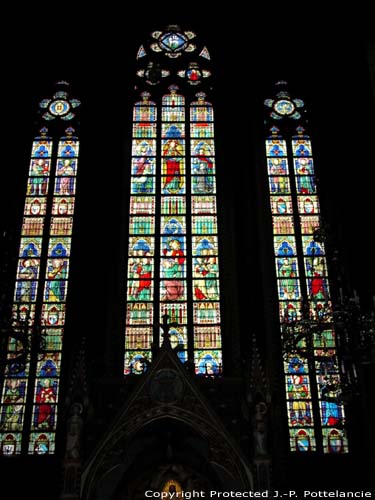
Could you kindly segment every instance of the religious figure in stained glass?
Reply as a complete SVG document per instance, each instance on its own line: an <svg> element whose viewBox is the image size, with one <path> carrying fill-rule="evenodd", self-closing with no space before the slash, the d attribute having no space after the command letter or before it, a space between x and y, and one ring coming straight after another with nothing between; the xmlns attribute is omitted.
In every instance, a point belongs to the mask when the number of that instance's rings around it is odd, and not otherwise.
<svg viewBox="0 0 375 500"><path fill-rule="evenodd" d="M4 404L1 416L0 425L0 429L7 430L21 430L24 408L24 400L26 385L26 381L21 379L12 378L7 380L4 392L3 400Z"/></svg>
<svg viewBox="0 0 375 500"><path fill-rule="evenodd" d="M130 293L131 297L131 300L141 301L142 300L151 300L152 271L152 262L149 256L145 255L144 257L140 257L132 260L130 264L131 268L130 276L133 278L133 285L132 289Z"/></svg>
<svg viewBox="0 0 375 500"><path fill-rule="evenodd" d="M293 260L292 263L288 257L284 257L283 259L278 259L278 274L281 278L279 281L279 294L280 298L285 299L291 299L291 300L299 298L299 289L298 280L294 279L297 275L296 270L296 264Z"/></svg>
<svg viewBox="0 0 375 500"><path fill-rule="evenodd" d="M183 275L183 267L185 260L185 255L183 249L183 240L180 238L168 238L162 252L166 258L162 260L162 274L165 279L163 282L165 293L161 300L171 301L183 299L184 294L184 282L180 279Z"/></svg>
<svg viewBox="0 0 375 500"><path fill-rule="evenodd" d="M59 176L75 176L76 174L76 168L77 160L73 159L66 158L62 160L58 160L57 166L57 170L56 175Z"/></svg>
<svg viewBox="0 0 375 500"><path fill-rule="evenodd" d="M173 158L166 158L166 176L164 179L164 188L166 192L173 193L178 193L183 184L182 185L181 171L180 166L181 158L176 157L181 157L184 153L184 148L182 143L177 139L173 138L163 142L163 155Z"/></svg>
<svg viewBox="0 0 375 500"><path fill-rule="evenodd" d="M37 382L36 402L37 404L35 408L34 423L36 428L45 429L53 428L55 416L55 404L57 401L57 381L46 378Z"/></svg>
<svg viewBox="0 0 375 500"><path fill-rule="evenodd" d="M205 193L210 193L214 191L214 179L212 175L213 165L212 159L208 157L203 154L199 154L196 158L193 159L193 192L198 194Z"/></svg>
<svg viewBox="0 0 375 500"><path fill-rule="evenodd" d="M153 193L154 189L154 179L152 176L154 173L154 168L153 159L145 157L134 158L132 183L133 183L133 193Z"/></svg>

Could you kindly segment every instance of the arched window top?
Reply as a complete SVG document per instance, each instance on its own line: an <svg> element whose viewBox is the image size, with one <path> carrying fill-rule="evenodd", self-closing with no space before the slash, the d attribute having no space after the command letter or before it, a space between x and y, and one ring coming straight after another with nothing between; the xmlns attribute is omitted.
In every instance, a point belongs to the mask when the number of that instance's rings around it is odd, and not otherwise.
<svg viewBox="0 0 375 500"><path fill-rule="evenodd" d="M205 100L206 95L204 92L200 92L196 94L197 100L192 102L190 109L190 116L191 122L213 122L213 109L212 104Z"/></svg>
<svg viewBox="0 0 375 500"><path fill-rule="evenodd" d="M203 106L212 107L212 104L206 101L206 94L203 92L199 92L196 94L197 100L192 102L191 105L199 106Z"/></svg>
<svg viewBox="0 0 375 500"><path fill-rule="evenodd" d="M269 136L270 140L271 138L275 144L280 142L276 140L282 137L280 133L280 129L274 125L268 130L272 133ZM280 151L276 148L275 150L270 153L266 153L272 156L286 156L286 151Z"/></svg>
<svg viewBox="0 0 375 500"><path fill-rule="evenodd" d="M141 95L142 101L135 103L135 106L155 106L156 104L155 102L151 101L150 100L151 94L148 92L142 92Z"/></svg>
<svg viewBox="0 0 375 500"><path fill-rule="evenodd" d="M163 31L160 30L152 32L148 41L140 46L137 53L137 59L138 63L137 76L143 80L147 85L157 85L163 82L172 82L176 76L184 80L188 85L195 86L201 85L207 79L212 75L208 65L211 58L207 47L202 44L196 34L191 31L184 31L177 25L170 25Z"/></svg>
<svg viewBox="0 0 375 500"><path fill-rule="evenodd" d="M277 92L275 98L269 98L264 101L265 106L271 109L270 115L272 119L279 120L286 118L290 118L296 120L300 119L301 115L300 111L304 108L304 101L300 99L294 98L292 99L287 89L287 81L280 81L276 83Z"/></svg>
<svg viewBox="0 0 375 500"><path fill-rule="evenodd" d="M162 105L165 106L184 106L185 104L185 99L183 95L179 94L177 94L178 87L175 85L171 85L169 88L170 93L163 96L162 101Z"/></svg>
<svg viewBox="0 0 375 500"><path fill-rule="evenodd" d="M134 111L133 118L134 122L155 122L157 118L156 106L155 102L149 100L150 96L150 93L146 92L141 93L142 100L135 103L134 107Z"/></svg>

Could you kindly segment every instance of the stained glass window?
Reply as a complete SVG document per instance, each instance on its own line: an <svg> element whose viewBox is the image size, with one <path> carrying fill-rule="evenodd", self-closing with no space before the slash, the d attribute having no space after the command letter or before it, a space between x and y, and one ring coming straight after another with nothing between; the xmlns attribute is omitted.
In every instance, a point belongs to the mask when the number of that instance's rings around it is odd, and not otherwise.
<svg viewBox="0 0 375 500"><path fill-rule="evenodd" d="M178 305L182 311L187 309L187 267L186 256L187 252L186 229L186 215L175 214L172 206L167 216L162 216L160 230L161 235L160 262L160 314L159 321L162 322L162 316L172 311ZM166 131L166 139L162 139L161 151L162 163L161 192L166 195L178 195L186 200L186 168L185 151L186 147L185 136L185 100L183 96L177 93L177 87L171 86L169 94L164 95L162 101L162 116L168 120ZM187 359L187 314L179 314L178 327L173 328L170 333L172 345L179 346L178 355L183 362ZM175 116L176 121L169 121Z"/></svg>
<svg viewBox="0 0 375 500"><path fill-rule="evenodd" d="M135 103L133 113L133 136L132 145L128 258L127 275L125 345L125 374L140 374L146 369L152 355L151 344L161 344L163 339L159 327L165 314L173 325L169 332L171 343L183 363L189 359L194 362L196 374L210 376L220 374L222 365L221 345L218 225L216 207L216 174L213 108L202 91L191 96L194 85L202 85L211 75L210 71L189 60L188 54L197 51L198 43L194 32L183 32L176 26L169 26L167 30L153 32L151 46L142 45L137 57L141 69L137 71L138 76L146 75L150 63L145 56L157 52L166 57L170 65L176 60L176 70L170 72L184 78L185 92L172 83L165 91L160 101L154 103L149 92L143 92L141 101ZM198 56L207 62L210 58L207 48L202 45ZM145 79L144 84L155 84ZM159 77L159 85L164 84Z"/></svg>
<svg viewBox="0 0 375 500"><path fill-rule="evenodd" d="M58 413L58 402L66 302L68 290L70 252L76 182L79 142L72 128L68 128L62 138L49 137L47 128L42 128L39 135L33 140L27 184L13 304L13 324L16 331L42 331L44 339L37 352L23 351L25 346L11 337L7 345L5 377L1 395L0 418L0 454L7 455L25 453L42 455L55 453L55 436ZM71 110L79 106L79 101L69 98L65 90L55 94L53 99L44 99L39 106L47 110L43 116L45 120L61 119L70 121L74 116ZM31 413L25 410L31 406ZM48 237L43 238L45 231Z"/></svg>
<svg viewBox="0 0 375 500"><path fill-rule="evenodd" d="M127 304L125 346L126 351L125 362L125 374L135 374L142 373L145 360L151 360L151 345L153 341L154 303L155 222L156 140L148 141L143 138L156 137L157 109L148 92L143 92L142 100L134 105L131 182L130 213L128 256L127 287ZM155 135L149 136L149 130L155 130ZM141 192L143 196L133 196Z"/></svg>
<svg viewBox="0 0 375 500"><path fill-rule="evenodd" d="M284 355L284 370L290 443L290 451L301 452L321 450L327 453L344 453L348 451L344 407L340 399L341 385L332 318L328 274L324 243L316 240L315 232L320 226L320 208L317 193L311 140L300 125L296 129L297 135L291 136L287 127L285 137L276 126L272 126L270 135L266 140L266 156L272 218L279 311L283 342L285 343L288 328L304 318L315 321L319 320L323 330L313 334L310 347L305 344L311 340L301 337L290 349L286 343ZM304 101L297 99L292 100L285 90L278 93L276 99L266 99L265 106L272 107L271 118L279 120L278 124L282 127L282 120L288 117L297 120L302 116L295 109L304 107Z"/></svg>

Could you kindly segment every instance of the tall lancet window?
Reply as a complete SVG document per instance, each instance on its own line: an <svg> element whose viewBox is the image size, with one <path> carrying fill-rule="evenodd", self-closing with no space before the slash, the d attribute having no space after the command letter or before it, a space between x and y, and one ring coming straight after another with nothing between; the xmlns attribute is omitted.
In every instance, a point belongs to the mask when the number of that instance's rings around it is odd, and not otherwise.
<svg viewBox="0 0 375 500"><path fill-rule="evenodd" d="M5 363L4 382L1 395L0 420L0 453L5 456L25 453L42 455L54 453L58 411L59 385L69 274L69 268L78 160L79 142L71 125L74 121L76 108L80 105L79 100L69 98L67 82L58 82L58 90L51 99L44 99L39 105L44 123L50 127L50 133L45 125L33 140L30 158L15 287L9 330L10 335L4 356Z"/></svg>
<svg viewBox="0 0 375 500"><path fill-rule="evenodd" d="M320 225L320 208L317 193L312 142L304 127L301 114L305 105L301 99L292 99L285 89L286 82L278 82L279 91L275 98L266 100L265 105L271 109L270 116L273 124L266 142L266 151L271 209L272 215L274 248L280 320L284 353L284 370L290 442L290 449L297 452L320 451L327 453L347 453L348 447L345 426L345 417L341 394L341 385L335 335L332 318L332 309L324 242L318 237Z"/></svg>
<svg viewBox="0 0 375 500"><path fill-rule="evenodd" d="M216 208L214 128L213 105L206 100L205 88L211 74L209 69L210 55L208 49L200 44L194 32L181 30L178 26L169 26L166 31L153 32L149 41L138 49L137 87L138 97L134 105L130 192L130 203L126 306L125 347L125 375L143 373L152 357L151 344L160 345L162 341L159 326L167 315L171 326L169 331L171 343L182 362L194 362L196 374L215 376L221 372L222 366L220 321L219 253Z"/></svg>

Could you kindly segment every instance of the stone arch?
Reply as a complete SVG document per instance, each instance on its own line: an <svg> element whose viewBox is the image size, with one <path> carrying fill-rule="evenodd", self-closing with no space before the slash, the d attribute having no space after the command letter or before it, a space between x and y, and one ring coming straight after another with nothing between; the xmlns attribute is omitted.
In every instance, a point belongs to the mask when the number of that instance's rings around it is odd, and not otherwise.
<svg viewBox="0 0 375 500"><path fill-rule="evenodd" d="M105 437L101 445L88 463L82 475L81 499L86 500L97 500L104 497L109 500L127 499L129 483L133 486L132 499L136 498L135 488L143 485L152 488L159 488L158 477L162 480L170 467L170 474L174 471L177 480L182 481L184 487L191 488L194 481L184 481L184 473L190 475L202 487L218 490L253 490L253 481L250 466L236 444L220 425L208 418L207 414L175 407L160 408L156 407L140 414L125 418ZM147 478L142 477L142 473L146 474L149 466L157 470L153 477ZM149 453L152 460L148 460Z"/></svg>

